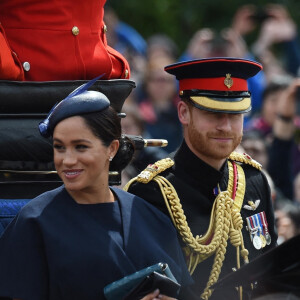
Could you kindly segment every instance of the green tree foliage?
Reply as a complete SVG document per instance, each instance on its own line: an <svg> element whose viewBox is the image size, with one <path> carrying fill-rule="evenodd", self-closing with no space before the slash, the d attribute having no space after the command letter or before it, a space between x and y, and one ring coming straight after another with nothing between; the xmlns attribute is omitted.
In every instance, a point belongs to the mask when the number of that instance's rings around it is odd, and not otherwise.
<svg viewBox="0 0 300 300"><path fill-rule="evenodd" d="M107 0L110 5L114 8L120 19L134 27L146 39L153 34L158 33L164 33L170 36L177 44L182 52L189 40L196 31L201 28L209 27L219 31L223 28L230 26L232 18L239 7L245 4L253 4L262 7L268 3L275 3L285 5L296 23L300 26L300 0L294 0L269 1L265 0L248 1L236 0L139 0ZM257 31L247 37L247 42L251 42L254 38Z"/></svg>

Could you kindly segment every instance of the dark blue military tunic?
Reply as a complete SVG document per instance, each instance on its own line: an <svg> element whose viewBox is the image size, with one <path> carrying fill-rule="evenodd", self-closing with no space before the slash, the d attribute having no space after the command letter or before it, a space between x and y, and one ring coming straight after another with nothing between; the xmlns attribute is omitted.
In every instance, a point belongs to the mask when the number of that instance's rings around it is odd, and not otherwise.
<svg viewBox="0 0 300 300"><path fill-rule="evenodd" d="M188 224L194 236L199 235L204 235L208 228L212 207L216 197L213 192L214 188L219 184L222 191L227 190L228 178L229 173L227 163L224 164L220 171L215 169L204 162L191 152L184 141L173 157L175 164L170 168L160 174L169 180L174 187L180 200L187 219ZM277 235L275 231L274 217L273 212L270 194L270 189L266 178L262 172L249 165L242 164L246 180L246 188L241 214L243 221L243 229L242 231L245 247L249 252L249 261L276 245ZM264 248L260 250L255 249L251 241L249 233L246 229L246 218L257 213L264 211L266 214L267 222L272 239L272 243ZM157 207L165 213L169 215L161 192L156 182L152 181L146 184L135 182L130 186L128 191L143 198ZM192 276L195 282L195 293L200 297L207 283L212 266L214 255L199 264ZM228 240L227 250L221 273L220 278L233 271L237 264L236 259L236 248L231 245ZM221 291L215 291L212 295L210 299L239 299L236 289L228 290L224 289ZM255 200L260 200L260 204L255 211L248 210L243 208L244 205L251 201L255 202Z"/></svg>
<svg viewBox="0 0 300 300"><path fill-rule="evenodd" d="M103 290L104 286L127 275L153 264L160 262L167 262L177 280L184 285L191 282L177 238L176 232L168 217L151 205L135 196L115 188L111 188L119 200L112 203L105 203L88 205L75 202L63 187L45 193L30 201L20 212L7 228L0 240L0 296L5 297L19 298L23 300L42 300L47 299L60 300L97 300L104 299Z"/></svg>

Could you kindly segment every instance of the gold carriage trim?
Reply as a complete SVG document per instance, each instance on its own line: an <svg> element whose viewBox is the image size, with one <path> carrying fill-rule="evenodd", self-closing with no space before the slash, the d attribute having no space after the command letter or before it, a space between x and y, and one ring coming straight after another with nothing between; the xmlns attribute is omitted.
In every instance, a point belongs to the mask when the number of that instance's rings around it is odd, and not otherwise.
<svg viewBox="0 0 300 300"><path fill-rule="evenodd" d="M255 160L251 158L251 156L245 153L242 154L237 152L232 152L229 157L229 160L241 163L244 163L250 165L255 168L259 170L263 169L262 168L262 165L258 162Z"/></svg>
<svg viewBox="0 0 300 300"><path fill-rule="evenodd" d="M213 99L203 96L192 96L189 98L197 104L205 108L210 109L225 111L234 111L238 112L246 110L251 106L251 101L250 97L246 97L244 98L240 101L233 101L235 102L213 100Z"/></svg>

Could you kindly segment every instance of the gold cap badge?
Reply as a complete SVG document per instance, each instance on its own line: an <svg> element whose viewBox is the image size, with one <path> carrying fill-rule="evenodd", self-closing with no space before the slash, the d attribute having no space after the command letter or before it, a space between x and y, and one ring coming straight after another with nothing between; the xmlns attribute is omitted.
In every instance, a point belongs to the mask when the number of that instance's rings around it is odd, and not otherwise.
<svg viewBox="0 0 300 300"><path fill-rule="evenodd" d="M231 74L227 73L229 74L226 74L226 78L224 79L224 83L227 88L230 89L232 87L233 83L233 81L231 77Z"/></svg>

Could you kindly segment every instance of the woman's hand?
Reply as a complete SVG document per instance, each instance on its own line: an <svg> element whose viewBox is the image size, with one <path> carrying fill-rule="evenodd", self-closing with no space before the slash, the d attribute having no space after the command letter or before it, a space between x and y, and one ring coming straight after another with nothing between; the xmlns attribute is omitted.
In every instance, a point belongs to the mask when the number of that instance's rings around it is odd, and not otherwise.
<svg viewBox="0 0 300 300"><path fill-rule="evenodd" d="M175 300L177 299L173 298L160 294L160 292L158 289L153 292L147 295L140 300Z"/></svg>

